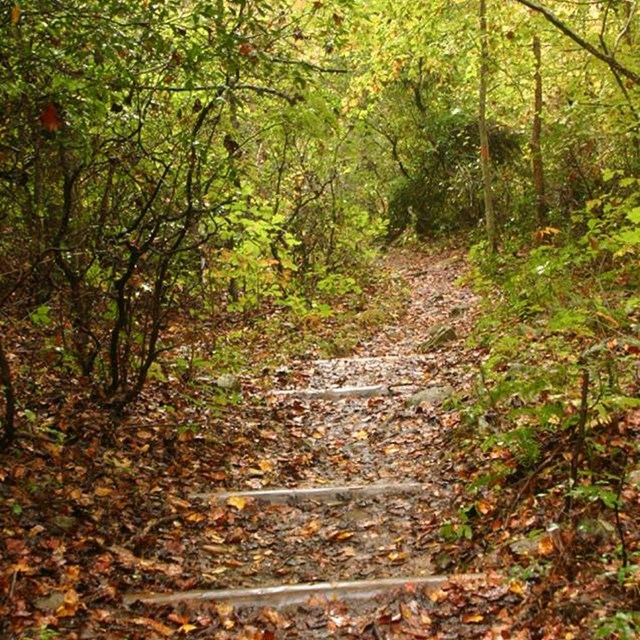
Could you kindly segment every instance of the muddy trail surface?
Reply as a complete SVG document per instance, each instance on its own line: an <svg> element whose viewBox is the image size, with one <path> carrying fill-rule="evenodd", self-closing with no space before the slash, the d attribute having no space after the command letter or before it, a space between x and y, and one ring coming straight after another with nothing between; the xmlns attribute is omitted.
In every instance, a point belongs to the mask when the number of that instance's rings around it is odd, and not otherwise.
<svg viewBox="0 0 640 640"><path fill-rule="evenodd" d="M361 341L351 356L324 360L311 353L273 369L266 369L240 378L244 402L213 436L188 438L178 447L167 440L154 442L155 433L148 423L131 422L113 457L113 477L93 479L91 505L100 504L99 518L113 522L110 535L99 534L97 523L78 523L78 507L53 523L64 532L62 543L49 542L49 556L58 554L59 578L40 579L35 593L20 600L20 570L14 572L13 592L25 618L35 615L40 628L53 628L66 637L145 638L165 637L218 638L477 638L528 637L511 614L526 595L522 586L482 569L482 562L459 552L456 541L445 543L441 530L459 504L463 491L464 463L456 453L454 434L482 354L464 344L476 317L477 300L468 288L456 284L466 268L459 254L432 257L399 253L386 258L384 265L407 291L405 309L372 338ZM118 474L123 459L139 468L135 481ZM144 455L156 444L155 461L145 472ZM80 505L88 490L78 489L74 498ZM30 549L33 558L46 557L46 551ZM76 463L80 475L89 463Z"/></svg>

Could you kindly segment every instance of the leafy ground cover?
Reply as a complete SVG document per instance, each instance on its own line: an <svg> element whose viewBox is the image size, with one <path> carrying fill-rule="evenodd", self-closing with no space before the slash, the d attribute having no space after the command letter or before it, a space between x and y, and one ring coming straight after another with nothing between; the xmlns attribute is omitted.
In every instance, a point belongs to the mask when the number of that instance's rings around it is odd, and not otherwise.
<svg viewBox="0 0 640 640"><path fill-rule="evenodd" d="M583 394L579 376L566 391L566 414L574 419L565 430L552 429L560 412L547 409L549 427L527 434L511 412L528 417L522 395L532 370L546 366L549 356L526 331L518 352L504 349L500 360L482 328L469 338L480 317L479 299L458 280L470 271L458 251L433 256L395 252L378 265L385 277L360 300L345 298L342 312L328 318L311 314L298 318L277 314L252 327L228 321L224 338L190 326L175 328L198 338L191 363L168 359L130 412L120 416L100 410L71 381L65 387L38 369L39 402L22 411L21 449L3 455L1 497L2 520L1 629L5 637L204 638L560 638L633 637L637 594L638 488L633 475L639 414L633 407L589 426L593 464L580 463L580 492L568 492ZM355 603L319 598L283 609L252 603L215 602L123 605L128 594L432 575L480 574L477 579L452 578L439 587L425 588L410 583L402 591ZM420 492L391 491L351 496L339 491L328 500L263 501L236 495L220 501L203 494L224 490L256 490L275 487L377 486L402 480L420 483ZM281 390L387 384L390 394L336 401L275 393ZM605 486L595 464L611 444L624 456L625 473ZM408 402L415 389L439 389L444 394L434 401ZM535 397L560 403L546 387ZM616 472L619 458L612 457L607 468ZM235 365L234 378L218 378Z"/></svg>

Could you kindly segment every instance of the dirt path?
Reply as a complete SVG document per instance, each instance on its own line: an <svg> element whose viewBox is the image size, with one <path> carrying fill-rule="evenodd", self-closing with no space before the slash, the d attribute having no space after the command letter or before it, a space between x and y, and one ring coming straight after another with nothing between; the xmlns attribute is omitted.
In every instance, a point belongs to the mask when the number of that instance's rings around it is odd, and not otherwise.
<svg viewBox="0 0 640 640"><path fill-rule="evenodd" d="M480 637L488 631L483 615L467 613L468 622L452 621L442 603L456 592L458 613L468 594L477 594L488 585L486 576L448 578L459 572L439 541L443 518L462 489L447 443L459 417L449 398L464 397L473 378L473 365L479 355L463 346L475 313L476 300L469 290L455 285L463 266L456 255L436 260L396 255L392 267L410 292L405 315L360 346L356 355L347 358L298 360L275 373L267 402L268 419L262 418L262 458L248 475L243 464L230 467L224 491L202 488L191 497L209 503L214 526L206 529L198 547L192 548L189 563L200 571L199 589L158 595L134 593L126 601L142 599L151 604L202 601L227 604L229 635L245 633L231 612L238 608L285 607L276 617L276 631L284 637L366 637L385 637L375 619L386 620L384 611L401 611L392 624L413 627L413 638L421 627L427 635L434 609L444 612L438 628L457 627L457 633ZM499 591L497 599L513 595L492 576L489 587Z"/></svg>
<svg viewBox="0 0 640 640"><path fill-rule="evenodd" d="M509 605L522 596L496 575L470 576L443 542L441 530L461 494L462 485L451 437L460 417L456 407L469 390L480 354L464 346L474 320L476 299L469 290L455 285L465 266L457 255L430 257L398 253L387 259L385 268L394 270L399 284L410 291L405 312L347 358L330 359L302 358L255 381L242 380L252 397L235 421L230 421L218 442L199 452L194 448L189 462L167 464L167 474L183 475L182 486L175 477L138 480L138 494L144 513L157 513L157 517L132 525L122 511L124 534L110 541L97 540L96 577L90 600L80 605L69 603L69 590L57 589L39 601L39 608L53 616L66 606L91 618L78 637L121 637L169 637L181 632L197 638L419 638L498 637L510 625ZM107 565L119 567L121 579L116 591L97 577L108 572ZM120 597L124 607L113 607Z"/></svg>

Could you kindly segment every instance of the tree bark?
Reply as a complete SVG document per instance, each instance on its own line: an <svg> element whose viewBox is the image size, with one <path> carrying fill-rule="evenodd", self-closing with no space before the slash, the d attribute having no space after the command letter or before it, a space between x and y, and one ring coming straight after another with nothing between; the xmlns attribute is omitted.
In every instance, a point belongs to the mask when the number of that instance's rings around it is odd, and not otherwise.
<svg viewBox="0 0 640 640"><path fill-rule="evenodd" d="M2 342L0 337L0 384L3 388L3 393L5 402L4 415L1 421L3 426L3 432L0 438L0 448L8 447L13 441L15 434L15 399L11 376L10 367L3 348Z"/></svg>
<svg viewBox="0 0 640 640"><path fill-rule="evenodd" d="M541 44L538 36L534 36L532 46L535 60L534 89L534 110L532 132L530 145L534 187L536 202L536 222L539 227L546 226L548 209L545 189L543 159L541 147L542 112L543 104L541 62Z"/></svg>
<svg viewBox="0 0 640 640"><path fill-rule="evenodd" d="M497 225L492 192L492 171L487 127L486 116L488 61L488 41L486 0L480 0L479 12L481 45L480 60L479 101L479 118L478 122L480 142L480 162L482 171L486 227L489 252L494 253L497 248Z"/></svg>

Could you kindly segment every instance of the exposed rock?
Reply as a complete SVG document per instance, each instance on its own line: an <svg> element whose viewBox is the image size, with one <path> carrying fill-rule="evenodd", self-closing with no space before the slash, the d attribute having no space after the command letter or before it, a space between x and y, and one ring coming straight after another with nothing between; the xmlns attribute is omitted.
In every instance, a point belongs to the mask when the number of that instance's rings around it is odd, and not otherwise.
<svg viewBox="0 0 640 640"><path fill-rule="evenodd" d="M454 390L450 385L447 384L443 385L435 385L418 392L411 396L406 401L406 407L416 407L423 403L436 404L440 403L449 398L453 394Z"/></svg>
<svg viewBox="0 0 640 640"><path fill-rule="evenodd" d="M515 554L519 556L525 556L534 555L538 552L538 547L544 536L544 532L539 532L534 535L514 541L509 546L510 550Z"/></svg>
<svg viewBox="0 0 640 640"><path fill-rule="evenodd" d="M615 535L615 529L613 524L602 519L585 518L578 523L577 530L578 536L584 540L595 544L611 540Z"/></svg>
<svg viewBox="0 0 640 640"><path fill-rule="evenodd" d="M241 386L238 378L232 374L227 373L219 376L215 381L216 386L226 391L236 391L236 392L241 390Z"/></svg>
<svg viewBox="0 0 640 640"><path fill-rule="evenodd" d="M471 304L460 304L453 307L452 308L449 314L451 318L462 315L471 308Z"/></svg>
<svg viewBox="0 0 640 640"><path fill-rule="evenodd" d="M418 350L420 353L424 353L441 346L448 342L457 339L457 335L455 330L450 324L437 324L429 330L427 339L419 345Z"/></svg>
<svg viewBox="0 0 640 640"><path fill-rule="evenodd" d="M372 386L357 386L339 387L327 389L317 389L311 388L305 389L277 390L273 392L273 395L283 397L291 397L328 400L339 400L347 398L367 398L381 396L391 395L392 391L390 387L386 385L374 385Z"/></svg>

